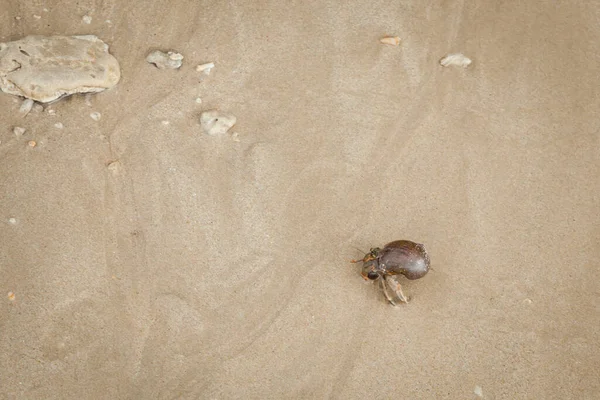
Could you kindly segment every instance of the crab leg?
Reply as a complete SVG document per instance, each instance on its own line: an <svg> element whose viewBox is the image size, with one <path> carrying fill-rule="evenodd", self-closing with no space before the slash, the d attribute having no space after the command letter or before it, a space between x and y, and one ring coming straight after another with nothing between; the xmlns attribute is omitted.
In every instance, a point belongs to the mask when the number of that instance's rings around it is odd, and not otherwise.
<svg viewBox="0 0 600 400"><path fill-rule="evenodd" d="M409 298L405 296L402 290L401 286L393 276L383 276L384 282L382 283L383 287L384 294L389 302L393 305L397 305L397 302L408 303ZM388 287L392 291L393 295L391 297L388 291Z"/></svg>

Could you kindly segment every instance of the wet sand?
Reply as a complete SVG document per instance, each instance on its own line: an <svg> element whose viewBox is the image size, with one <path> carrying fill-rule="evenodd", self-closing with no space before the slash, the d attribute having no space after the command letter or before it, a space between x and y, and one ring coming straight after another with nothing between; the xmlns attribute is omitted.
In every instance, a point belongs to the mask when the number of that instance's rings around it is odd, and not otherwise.
<svg viewBox="0 0 600 400"><path fill-rule="evenodd" d="M0 0L0 42L32 34L55 35L94 34L106 42L121 65L122 79L114 89L89 97L78 95L62 100L23 118L12 95L0 94L0 399L367 399L594 399L600 391L600 308L600 121L599 5L480 1L432 3L352 1L344 5L321 2L114 1L28 2ZM435 269L419 281L400 280L413 301L404 306L390 307L377 287L361 280L359 266L348 263L364 250L399 238L425 243ZM235 114L238 137L203 135L197 118L202 111L214 108ZM144 59L154 49L179 51L185 58L180 70L158 70ZM441 67L440 58L459 51L474 61L468 68ZM398 47L380 44L379 38L390 35L402 38ZM208 62L216 64L209 76L195 71L196 65ZM16 125L27 129L19 138L12 131Z"/></svg>

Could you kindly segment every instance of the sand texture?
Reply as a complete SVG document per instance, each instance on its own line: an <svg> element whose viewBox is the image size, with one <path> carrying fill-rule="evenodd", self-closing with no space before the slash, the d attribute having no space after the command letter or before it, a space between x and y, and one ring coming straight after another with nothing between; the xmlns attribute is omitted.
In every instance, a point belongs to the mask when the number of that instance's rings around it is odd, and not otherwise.
<svg viewBox="0 0 600 400"><path fill-rule="evenodd" d="M348 2L83 0L78 2L0 0L0 43L35 35L95 35L108 44L122 71L118 85L93 95L78 94L19 114L22 99L0 92L0 399L597 399L600 392L600 132L600 3L528 1ZM433 269L420 280L398 279L411 303L391 307L377 287L360 278L361 265L348 263L372 248L401 238L425 244ZM213 136L203 133L198 117L208 109L233 114L237 122L229 132ZM186 58L179 70L158 69L144 60L155 49L174 49ZM440 66L441 58L460 52L473 61L467 68ZM380 43L381 37L400 37L398 47ZM195 68L211 61L216 65L209 75Z"/></svg>

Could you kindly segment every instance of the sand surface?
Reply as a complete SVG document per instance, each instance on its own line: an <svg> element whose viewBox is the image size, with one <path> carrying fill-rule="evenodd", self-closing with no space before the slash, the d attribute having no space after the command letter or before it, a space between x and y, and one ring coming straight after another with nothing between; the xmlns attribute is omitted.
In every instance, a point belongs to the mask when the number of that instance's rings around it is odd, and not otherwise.
<svg viewBox="0 0 600 400"><path fill-rule="evenodd" d="M600 264L600 5L594 2L492 1L452 2L326 1L34 1L0 0L0 42L35 34L94 34L106 41L121 64L122 80L114 89L89 97L78 95L22 116L14 97L0 93L0 399L478 399L597 399L599 395ZM418 281L402 281L413 302L403 307L390 307L376 287L361 280L359 266L347 263L366 249L404 238L425 243L435 270ZM202 134L197 116L211 107L236 115L238 139ZM186 57L180 70L158 70L144 59L154 49L179 51ZM440 67L440 58L459 51L474 61L468 68ZM382 45L378 39L388 35L403 39L398 47ZM207 61L217 65L207 77L194 68ZM12 132L16 125L27 129L20 138Z"/></svg>

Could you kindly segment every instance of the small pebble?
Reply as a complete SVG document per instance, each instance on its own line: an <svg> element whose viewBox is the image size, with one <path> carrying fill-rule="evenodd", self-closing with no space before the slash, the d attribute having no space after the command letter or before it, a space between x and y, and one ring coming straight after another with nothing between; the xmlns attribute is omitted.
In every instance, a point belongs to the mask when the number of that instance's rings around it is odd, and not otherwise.
<svg viewBox="0 0 600 400"><path fill-rule="evenodd" d="M93 120L98 121L101 119L101 114L98 112L92 112L90 115L90 116Z"/></svg>
<svg viewBox="0 0 600 400"><path fill-rule="evenodd" d="M56 110L52 109L48 109L47 112L50 115L54 115L56 114Z"/></svg>
<svg viewBox="0 0 600 400"><path fill-rule="evenodd" d="M202 104L202 99L199 97L198 96L195 100L196 103L198 104Z"/></svg>
<svg viewBox="0 0 600 400"><path fill-rule="evenodd" d="M479 386L475 386L474 390L474 394L478 396L479 397L483 397L483 392L481 387Z"/></svg>
<svg viewBox="0 0 600 400"><path fill-rule="evenodd" d="M42 18L41 17L40 15L33 15L33 18L38 20Z"/></svg>
<svg viewBox="0 0 600 400"><path fill-rule="evenodd" d="M207 75L209 75L211 71L215 66L216 65L212 62L207 63L201 64L196 67L196 71L200 72L204 72Z"/></svg>
<svg viewBox="0 0 600 400"><path fill-rule="evenodd" d="M233 132L231 135L233 141L236 142L240 142L239 135L239 133L237 132Z"/></svg>
<svg viewBox="0 0 600 400"><path fill-rule="evenodd" d="M14 127L13 129L13 133L18 137L22 136L25 133L26 129L21 127Z"/></svg>
<svg viewBox="0 0 600 400"><path fill-rule="evenodd" d="M171 123L167 120L162 120L161 123L162 125L166 126L170 124Z"/></svg>
<svg viewBox="0 0 600 400"><path fill-rule="evenodd" d="M36 147L37 143L36 141L32 140L28 142L28 146L34 148L32 147Z"/></svg>
<svg viewBox="0 0 600 400"><path fill-rule="evenodd" d="M17 222L16 218L12 217L8 219L8 222L11 224L15 225Z"/></svg>
<svg viewBox="0 0 600 400"><path fill-rule="evenodd" d="M113 161L112 161L107 165L107 169L113 173L117 173L118 171L120 166L120 162L117 160Z"/></svg>
<svg viewBox="0 0 600 400"><path fill-rule="evenodd" d="M32 109L34 104L34 101L31 99L25 99L22 103L18 111L26 116Z"/></svg>
<svg viewBox="0 0 600 400"><path fill-rule="evenodd" d="M200 118L200 123L203 130L206 134L211 135L219 135L227 133L228 130L235 125L237 120L235 116L231 114L217 111L218 110L210 110L201 113Z"/></svg>
<svg viewBox="0 0 600 400"><path fill-rule="evenodd" d="M20 16L16 16L15 19L16 20L18 21L22 19L21 18Z"/></svg>
<svg viewBox="0 0 600 400"><path fill-rule="evenodd" d="M83 23L87 24L91 24L92 20L92 19L93 18L88 15L84 15L82 18Z"/></svg>
<svg viewBox="0 0 600 400"><path fill-rule="evenodd" d="M380 39L381 44L385 44L393 46L398 46L400 42L400 38L396 36L397 37L385 37Z"/></svg>
<svg viewBox="0 0 600 400"><path fill-rule="evenodd" d="M15 299L15 294L12 292L8 292L7 296L10 301L14 301Z"/></svg>
<svg viewBox="0 0 600 400"><path fill-rule="evenodd" d="M63 129L64 127L64 125L62 123L58 122L54 124L54 127L58 129Z"/></svg>
<svg viewBox="0 0 600 400"><path fill-rule="evenodd" d="M49 12L49 9L48 8L44 8L43 11L45 12Z"/></svg>
<svg viewBox="0 0 600 400"><path fill-rule="evenodd" d="M472 63L472 60L460 53L455 53L453 54L449 54L443 58L439 61L440 65L445 67L452 66L457 66L461 67L466 68Z"/></svg>
<svg viewBox="0 0 600 400"><path fill-rule="evenodd" d="M526 298L523 302L526 304L532 304L532 300L528 298Z"/></svg>
<svg viewBox="0 0 600 400"><path fill-rule="evenodd" d="M147 55L146 60L147 62L155 65L159 69L177 69L181 67L184 57L182 54L176 52L170 51L166 53L159 50L156 50Z"/></svg>

